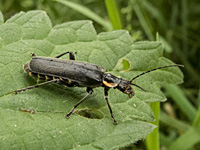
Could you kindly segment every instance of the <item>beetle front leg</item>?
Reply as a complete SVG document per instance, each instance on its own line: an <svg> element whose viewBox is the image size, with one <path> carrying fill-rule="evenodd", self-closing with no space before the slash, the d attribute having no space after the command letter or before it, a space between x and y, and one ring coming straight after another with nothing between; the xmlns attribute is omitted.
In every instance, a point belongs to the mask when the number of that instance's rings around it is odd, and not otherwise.
<svg viewBox="0 0 200 150"><path fill-rule="evenodd" d="M23 91L24 91L38 87L42 85L43 85L54 82L58 82L61 80L57 79L55 79L53 80L48 81L35 85L31 86L17 90L12 93L15 94L22 92Z"/></svg>
<svg viewBox="0 0 200 150"><path fill-rule="evenodd" d="M75 60L75 56L73 52L67 51L69 52L65 52L55 57L55 58L59 58L63 56L64 56L64 55L69 53L69 59L71 60Z"/></svg>
<svg viewBox="0 0 200 150"><path fill-rule="evenodd" d="M110 111L111 116L113 119L113 123L116 124L117 124L117 122L114 117L111 107L108 101L108 90L111 88L105 87L104 89L105 99L107 103L108 107Z"/></svg>
<svg viewBox="0 0 200 150"><path fill-rule="evenodd" d="M87 97L93 93L93 90L92 89L87 87L87 93L88 91L87 95L82 98L72 109L72 110L64 117L69 118L74 111L77 106L78 108L78 105L82 103Z"/></svg>

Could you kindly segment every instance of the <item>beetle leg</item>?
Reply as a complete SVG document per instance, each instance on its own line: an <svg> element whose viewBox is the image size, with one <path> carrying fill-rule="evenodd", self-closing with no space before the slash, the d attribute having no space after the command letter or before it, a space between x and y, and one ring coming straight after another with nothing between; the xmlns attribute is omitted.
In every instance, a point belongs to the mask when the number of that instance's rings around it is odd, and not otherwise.
<svg viewBox="0 0 200 150"><path fill-rule="evenodd" d="M110 111L111 116L113 119L113 123L116 124L117 124L117 122L114 117L111 107L108 101L108 90L111 88L105 87L104 89L105 99L107 103L108 107Z"/></svg>
<svg viewBox="0 0 200 150"><path fill-rule="evenodd" d="M48 81L35 85L31 86L17 90L13 92L13 94L17 94L17 93L31 89L38 87L42 85L43 85L54 82L59 82L59 79L56 79Z"/></svg>
<svg viewBox="0 0 200 150"><path fill-rule="evenodd" d="M36 55L36 54L31 52L32 57L35 57Z"/></svg>
<svg viewBox="0 0 200 150"><path fill-rule="evenodd" d="M75 60L75 56L73 52L67 51L69 52L65 52L55 57L55 58L59 58L63 56L64 55L69 53L69 59L71 60Z"/></svg>
<svg viewBox="0 0 200 150"><path fill-rule="evenodd" d="M82 98L72 109L72 110L64 117L69 118L75 109L77 106L78 108L78 105L82 103L87 97L93 93L93 90L92 89L87 87L87 93L88 91L87 95Z"/></svg>

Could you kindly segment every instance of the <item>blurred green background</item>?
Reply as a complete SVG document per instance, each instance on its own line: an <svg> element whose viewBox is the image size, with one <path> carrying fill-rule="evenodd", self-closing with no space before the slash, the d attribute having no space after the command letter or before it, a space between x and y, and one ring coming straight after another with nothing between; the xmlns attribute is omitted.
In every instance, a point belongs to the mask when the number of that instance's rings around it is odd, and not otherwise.
<svg viewBox="0 0 200 150"><path fill-rule="evenodd" d="M170 85L163 87L163 90L168 97L168 101L164 103L161 103L159 136L160 138L160 149L185 149L200 150L200 131L199 133L200 111L199 105L200 103L200 92L199 88L200 82L200 1L196 0L162 0L158 1L154 0L128 0L130 1L118 0L115 1L111 0L75 0L71 1L57 0L0 0L0 8L6 20L15 14L21 11L40 10L46 11L54 25L69 21L80 20L93 20L94 25L98 33L118 29L124 29L129 31L134 41L149 40L153 41L156 40L156 35L159 35L159 40L162 41L165 48L164 56L178 64L182 64L186 67L180 69L184 72L184 83L178 86ZM139 142L136 144L125 149L153 149L144 145L144 142Z"/></svg>

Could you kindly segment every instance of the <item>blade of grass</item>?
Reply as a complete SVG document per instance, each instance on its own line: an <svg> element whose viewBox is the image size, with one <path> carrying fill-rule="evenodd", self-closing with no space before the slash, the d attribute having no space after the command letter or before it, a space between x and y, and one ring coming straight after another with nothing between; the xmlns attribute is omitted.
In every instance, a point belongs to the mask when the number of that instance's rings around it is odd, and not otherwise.
<svg viewBox="0 0 200 150"><path fill-rule="evenodd" d="M181 8L182 12L181 14L182 26L182 40L183 38L182 42L183 48L182 46L183 50L183 52L187 57L188 51L188 40L187 36L188 38L187 26L188 18L187 20L188 16L187 18L188 13L187 10L188 10L187 6L188 8L187 4L187 0L181 0L181 6L182 10Z"/></svg>
<svg viewBox="0 0 200 150"><path fill-rule="evenodd" d="M111 20L113 27L114 30L121 29L122 29L122 26L120 18L119 13L115 0L105 0L106 7L109 15L110 20Z"/></svg>
<svg viewBox="0 0 200 150"><path fill-rule="evenodd" d="M187 150L192 148L196 143L200 142L200 129L198 128L191 128L188 130L182 135L174 142L170 145L169 150Z"/></svg>
<svg viewBox="0 0 200 150"><path fill-rule="evenodd" d="M196 128L200 126L200 104L198 110L198 111L192 125L195 129ZM198 97L198 101L200 101L200 88L199 90Z"/></svg>
<svg viewBox="0 0 200 150"><path fill-rule="evenodd" d="M149 26L145 18L145 17L142 12L141 8L140 8L138 0L131 0L132 6L138 18L140 23L143 28L143 30L144 30L146 34L149 39L150 40L154 40L154 38Z"/></svg>
<svg viewBox="0 0 200 150"><path fill-rule="evenodd" d="M156 121L151 124L153 124L157 126L156 130L155 128L154 131L152 133L147 136L146 141L146 145L148 150L159 150L160 145L159 136L159 118L160 106L160 102L154 102L156 103L151 103L150 106L152 110L154 113L154 114ZM159 41L159 34L157 31L156 36L156 41Z"/></svg>
<svg viewBox="0 0 200 150"><path fill-rule="evenodd" d="M173 142L171 138L169 138L169 136L164 134L164 133L161 132L159 133L160 137L160 144L162 148L165 147L163 148L168 148L171 143Z"/></svg>
<svg viewBox="0 0 200 150"><path fill-rule="evenodd" d="M0 12L0 23L1 25L4 21L3 15L1 11Z"/></svg>
<svg viewBox="0 0 200 150"><path fill-rule="evenodd" d="M156 121L151 123L157 126L157 127L152 133L147 136L146 141L146 145L148 150L159 150L159 145L160 147L159 140L159 116L160 106L160 102L153 102L155 103L151 103L150 105L154 113Z"/></svg>
<svg viewBox="0 0 200 150"><path fill-rule="evenodd" d="M143 1L140 1L143 7L151 17L152 15L154 19L155 18L156 21L158 21L158 23L163 29L164 30L168 29L167 25L166 20L163 15L164 14L160 12L160 8L158 8L154 5L153 4L151 1L145 0L141 0Z"/></svg>
<svg viewBox="0 0 200 150"><path fill-rule="evenodd" d="M184 67L186 70L191 76L191 80L193 80L198 83L200 84L199 75L200 77L200 75L196 69L192 66L191 62L187 59L186 54L183 53L181 49L177 46L176 45L175 51L177 56L179 56L179 57L183 63L184 65Z"/></svg>
<svg viewBox="0 0 200 150"><path fill-rule="evenodd" d="M170 23L169 23L171 28L173 29L171 30L175 30L177 25L179 13L179 9L178 2L174 1L172 6L172 10L171 14L173 14L171 16Z"/></svg>
<svg viewBox="0 0 200 150"><path fill-rule="evenodd" d="M169 42L164 38L165 37L160 36L160 40L162 43L164 47L165 51L165 52L170 53L174 50L173 49Z"/></svg>
<svg viewBox="0 0 200 150"><path fill-rule="evenodd" d="M75 3L71 1L63 0L53 0L51 1L55 1L65 5L81 13L91 19L95 21L104 27L107 31L111 31L112 29L112 27L110 23L105 21L105 19L104 19L100 16L88 8L79 4Z"/></svg>
<svg viewBox="0 0 200 150"><path fill-rule="evenodd" d="M197 112L197 110L193 107L189 101L185 96L182 90L176 85L166 85L164 86L167 92L172 98L184 114L192 121L193 121Z"/></svg>
<svg viewBox="0 0 200 150"><path fill-rule="evenodd" d="M159 118L161 122L167 125L175 128L179 130L185 131L189 129L190 127L190 125L188 124L173 118L168 116L168 115L161 111L160 113L160 117Z"/></svg>

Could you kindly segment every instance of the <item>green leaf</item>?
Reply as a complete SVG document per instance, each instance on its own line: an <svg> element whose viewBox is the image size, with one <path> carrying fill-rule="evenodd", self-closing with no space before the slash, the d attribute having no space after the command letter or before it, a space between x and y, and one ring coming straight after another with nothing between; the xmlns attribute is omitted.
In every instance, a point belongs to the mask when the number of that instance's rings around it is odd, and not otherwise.
<svg viewBox="0 0 200 150"><path fill-rule="evenodd" d="M162 44L158 42L143 42L133 43L131 37L128 32L123 30L101 33L97 35L91 21L76 21L66 23L52 27L51 22L45 12L41 11L31 11L26 13L21 12L0 25L0 69L0 106L0 147L3 149L18 149L23 146L29 149L98 149L114 149L132 144L138 140L143 139L152 132L155 126L145 121L154 121L154 116L148 103L158 101L165 101L166 99L158 87L158 84L171 83L181 83L183 76L181 72L177 67L160 70L142 76L133 82L144 88L148 92L144 92L134 86L135 96L131 98L117 90L111 89L109 92L109 99L113 112L118 124L114 126L110 115L109 110L104 99L103 88L95 88L93 94L77 108L75 113L68 119L64 117L79 100L87 94L85 88L76 87L72 88L54 84L45 85L41 87L23 92L16 95L12 94L14 90L26 87L37 83L37 80L24 73L22 65L31 60L31 51L40 56L54 57L63 52L70 51L77 52L76 56L76 60L88 62L105 67L106 71L130 80L136 75L144 71L160 66L168 65L173 63L162 56ZM124 69L122 68L124 62L126 62ZM66 55L64 57L60 59L66 59Z"/></svg>

